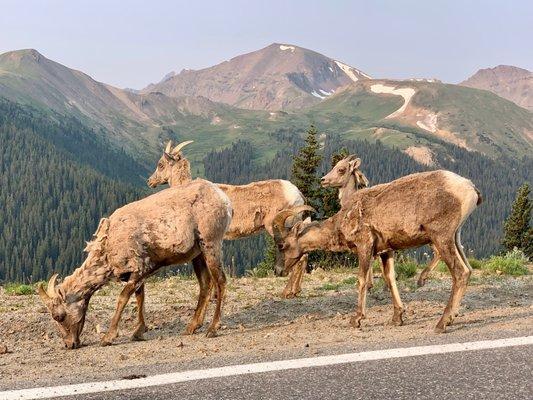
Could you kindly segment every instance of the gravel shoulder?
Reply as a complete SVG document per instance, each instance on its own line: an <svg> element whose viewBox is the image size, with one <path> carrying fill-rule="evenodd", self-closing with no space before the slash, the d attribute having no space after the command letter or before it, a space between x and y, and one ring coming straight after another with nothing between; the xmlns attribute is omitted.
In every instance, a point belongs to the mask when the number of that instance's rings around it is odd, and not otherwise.
<svg viewBox="0 0 533 400"><path fill-rule="evenodd" d="M437 335L432 330L443 311L450 292L451 283L447 275L438 273L423 288L416 288L415 278L400 283L401 295L407 310L404 326L390 326L392 310L389 294L379 278L368 300L368 311L361 330L350 328L349 319L356 303L355 271L318 271L304 276L303 293L296 299L284 300L279 297L286 281L282 278L246 278L230 279L221 330L217 338L205 338L204 329L192 336L182 336L183 331L194 310L198 288L195 280L188 280L175 277L149 282L147 286L146 317L150 329L143 342L131 342L129 338L136 321L135 300L131 301L124 312L121 324L121 335L111 347L99 347L99 341L113 312L120 285L114 284L104 288L92 298L82 338L83 348L65 351L49 315L37 296L9 296L0 287L0 343L7 347L8 352L0 355L0 389L29 387L51 382L55 384L103 379L116 379L130 375L159 373L175 370L229 364L243 360L249 362L292 357L301 357L351 351L439 342L472 341L482 338L531 335L533 331L533 275L520 277L488 276L476 270L462 305L461 312L447 334Z"/></svg>

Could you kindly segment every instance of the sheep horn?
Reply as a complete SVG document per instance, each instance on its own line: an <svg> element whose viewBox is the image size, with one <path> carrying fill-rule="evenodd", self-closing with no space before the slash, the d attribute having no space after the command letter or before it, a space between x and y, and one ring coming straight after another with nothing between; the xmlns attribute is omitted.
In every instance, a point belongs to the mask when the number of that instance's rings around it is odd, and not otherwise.
<svg viewBox="0 0 533 400"><path fill-rule="evenodd" d="M182 149L189 144L193 143L195 141L189 140L191 141L186 141L179 144L172 150L172 154L177 155L180 151Z"/></svg>
<svg viewBox="0 0 533 400"><path fill-rule="evenodd" d="M353 154L350 155L346 157L347 161L352 161L358 158L357 155Z"/></svg>
<svg viewBox="0 0 533 400"><path fill-rule="evenodd" d="M170 153L171 151L172 146L172 142L173 141L169 140L164 151L166 153Z"/></svg>
<svg viewBox="0 0 533 400"><path fill-rule="evenodd" d="M42 300L46 303L51 300L46 291L44 290L43 285L44 284L40 283L37 288L38 289L38 293Z"/></svg>
<svg viewBox="0 0 533 400"><path fill-rule="evenodd" d="M55 287L58 276L58 274L56 273L54 274L53 274L48 283L46 291L48 297L51 298L56 297L56 291Z"/></svg>
<svg viewBox="0 0 533 400"><path fill-rule="evenodd" d="M285 236L287 232L287 228L285 226L286 219L292 216L296 215L302 212L306 211L317 212L314 208L308 205L302 205L290 209L286 209L279 212L275 217L272 223L273 228L276 240L281 238Z"/></svg>

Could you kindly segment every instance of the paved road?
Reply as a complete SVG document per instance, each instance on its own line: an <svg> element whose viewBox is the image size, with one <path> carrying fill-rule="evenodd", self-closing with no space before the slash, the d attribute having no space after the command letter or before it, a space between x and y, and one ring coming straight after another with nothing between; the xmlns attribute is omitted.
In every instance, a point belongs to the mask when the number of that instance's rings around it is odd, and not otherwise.
<svg viewBox="0 0 533 400"><path fill-rule="evenodd" d="M317 358L310 358L307 365L299 359L288 369L280 365L288 361L268 363L271 372L247 373L258 369L249 365L228 368L230 376L221 376L220 368L180 373L193 375L177 383L68 397L81 400L98 399L202 399L343 399L347 398L442 399L467 398L476 399L499 399L507 397L515 399L531 399L533 391L533 337L485 341L468 344L447 344L374 351L322 357L329 360L331 365L315 367ZM196 377L205 378L207 372L214 378L185 381ZM240 367L244 374L235 375ZM6 397L5 392L0 392L0 398ZM339 357L348 357L339 363ZM482 350L470 350L475 347ZM142 379L134 381L141 383Z"/></svg>
<svg viewBox="0 0 533 400"><path fill-rule="evenodd" d="M274 399L278 400L291 399L385 399L389 398L400 399L500 399L504 398L529 399L533 397L533 378L532 374L533 346L516 347L383 360L282 371L188 382L149 388L80 396L76 399L148 399L152 400L167 399Z"/></svg>

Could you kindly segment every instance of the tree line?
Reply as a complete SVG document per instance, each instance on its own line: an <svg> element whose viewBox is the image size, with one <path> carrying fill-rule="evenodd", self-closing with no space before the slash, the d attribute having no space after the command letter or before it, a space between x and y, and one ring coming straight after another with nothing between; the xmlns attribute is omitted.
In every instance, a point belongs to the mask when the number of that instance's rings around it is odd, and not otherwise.
<svg viewBox="0 0 533 400"><path fill-rule="evenodd" d="M90 239L100 219L122 205L147 194L142 176L148 172L127 154L110 146L99 132L91 130L76 119L43 112L0 99L0 281L35 281L48 278L53 272L68 274L82 261L85 241ZM503 223L510 213L516 191L525 182L533 182L533 158L518 161L507 159L492 160L476 152L470 152L444 142L440 143L441 150L435 150L435 166L427 167L419 164L400 150L388 147L378 141L353 141L329 132L320 132L320 143L315 129L306 134L286 128L269 134L272 140L285 144L268 162L257 162L261 155L251 141L240 140L223 150L209 152L204 159L205 178L219 183L242 184L257 180L278 178L293 180L319 211L318 218L331 215L339 209L335 191L319 188L318 178L326 173L339 156L355 153L362 159L361 168L372 185L392 180L404 175L433 168L449 169L471 179L483 194L484 202L469 218L463 232L463 243L469 253L481 257L497 253L510 243L522 243L526 246L531 243L531 234L527 235L531 210L525 212L523 205L528 203L522 200L515 217L511 217L508 229L516 238L507 243L503 238ZM224 242L224 263L239 275L259 264L265 257L267 242L264 234L245 239ZM344 262L338 256L333 262ZM306 189L306 179L312 180Z"/></svg>

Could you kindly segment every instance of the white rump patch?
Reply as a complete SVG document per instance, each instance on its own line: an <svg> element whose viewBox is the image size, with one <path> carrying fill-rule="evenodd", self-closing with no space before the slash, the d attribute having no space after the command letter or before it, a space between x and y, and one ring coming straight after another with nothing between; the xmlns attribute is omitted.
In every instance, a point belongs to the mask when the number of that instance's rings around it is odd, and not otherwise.
<svg viewBox="0 0 533 400"><path fill-rule="evenodd" d="M212 184L216 192L217 192L224 203L226 207L228 219L227 224L225 231L227 232L231 224L233 216L233 208L230 200L226 193L215 184Z"/></svg>
<svg viewBox="0 0 533 400"><path fill-rule="evenodd" d="M289 50L292 52L296 51L295 50L295 47L293 46L281 45L279 46L280 50L284 51Z"/></svg>
<svg viewBox="0 0 533 400"><path fill-rule="evenodd" d="M461 210L462 222L465 221L472 211L476 208L478 197L474 184L469 180L450 171L443 171L442 173L445 178L447 189L459 199L461 203Z"/></svg>
<svg viewBox="0 0 533 400"><path fill-rule="evenodd" d="M375 84L371 86L371 91L379 94L383 93L397 95L404 97L404 104L397 110L386 117L387 118L392 118L400 116L405 110L412 97L416 92L416 90L412 88L400 88L396 89L396 88L392 86L388 86L381 84Z"/></svg>
<svg viewBox="0 0 533 400"><path fill-rule="evenodd" d="M303 196L299 190L295 185L290 182L286 180L280 180L282 187L284 196L287 202L287 205L291 207L294 206L304 205L305 201Z"/></svg>

